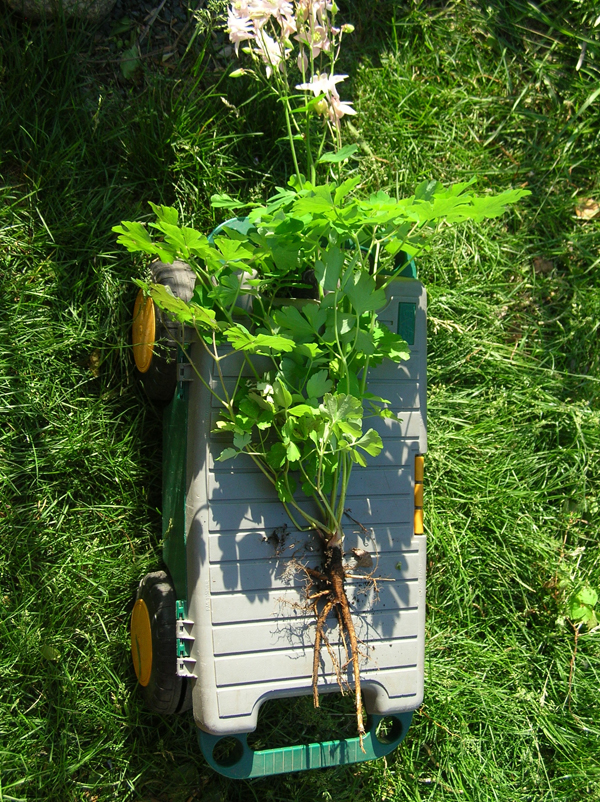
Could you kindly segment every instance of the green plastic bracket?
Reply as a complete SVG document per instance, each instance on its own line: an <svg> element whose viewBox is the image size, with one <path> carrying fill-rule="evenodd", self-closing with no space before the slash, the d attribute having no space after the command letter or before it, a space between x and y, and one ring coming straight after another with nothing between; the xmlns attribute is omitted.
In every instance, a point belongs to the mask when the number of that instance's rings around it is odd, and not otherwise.
<svg viewBox="0 0 600 802"><path fill-rule="evenodd" d="M188 401L189 389L185 383L179 382L173 398L164 413L163 438L163 484L162 488L163 510L163 559L173 579L176 594L179 599L187 599L186 531L185 525L186 476L187 430ZM188 361L185 352L179 348L178 362Z"/></svg>
<svg viewBox="0 0 600 802"><path fill-rule="evenodd" d="M375 715L368 718L367 733L363 739L364 751L361 751L359 737L354 738L254 751L248 746L246 733L232 736L215 736L198 729L199 745L206 760L214 770L231 779L247 779L318 768L335 767L377 759L388 754L398 747L404 738L410 725L413 713L409 712L384 718L393 720L391 731L383 742L377 738L377 728L384 717ZM226 758L219 759L214 757L217 744L228 740L232 748Z"/></svg>
<svg viewBox="0 0 600 802"><path fill-rule="evenodd" d="M227 227L239 232L244 235L246 235L250 229L254 229L253 224L249 221L247 217L235 217L237 218L232 218L217 226L207 238L209 243L213 246L215 237L219 235L221 231Z"/></svg>
<svg viewBox="0 0 600 802"><path fill-rule="evenodd" d="M183 620L187 619L187 600L177 599L176 602L176 619Z"/></svg>

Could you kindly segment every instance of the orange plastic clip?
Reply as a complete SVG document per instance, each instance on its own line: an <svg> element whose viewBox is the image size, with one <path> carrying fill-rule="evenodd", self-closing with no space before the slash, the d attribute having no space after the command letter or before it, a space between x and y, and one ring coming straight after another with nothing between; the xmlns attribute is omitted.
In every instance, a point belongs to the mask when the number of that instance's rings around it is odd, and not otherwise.
<svg viewBox="0 0 600 802"><path fill-rule="evenodd" d="M418 454L415 458L414 483L414 535L421 535L424 533L423 520L423 491L424 469L424 457Z"/></svg>

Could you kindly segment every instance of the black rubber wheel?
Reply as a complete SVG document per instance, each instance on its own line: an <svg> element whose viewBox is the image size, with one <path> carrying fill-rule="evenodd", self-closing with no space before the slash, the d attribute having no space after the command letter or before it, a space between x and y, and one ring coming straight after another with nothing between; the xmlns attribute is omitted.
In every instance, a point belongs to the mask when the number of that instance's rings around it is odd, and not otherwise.
<svg viewBox="0 0 600 802"><path fill-rule="evenodd" d="M176 616L174 587L166 571L157 571L146 575L139 584L131 622L131 649L134 668L142 689L145 704L153 712L165 715L183 712L191 707L191 686L188 680L177 675L176 666Z"/></svg>
<svg viewBox="0 0 600 802"><path fill-rule="evenodd" d="M170 320L162 310L155 306L155 342L149 368L143 372L135 370L149 398L156 401L171 401L177 382L177 364L178 342L188 342L190 338L190 329L177 322ZM194 291L195 275L187 263L179 261L169 264L156 261L151 266L152 282L168 286L173 294L188 303L191 299Z"/></svg>

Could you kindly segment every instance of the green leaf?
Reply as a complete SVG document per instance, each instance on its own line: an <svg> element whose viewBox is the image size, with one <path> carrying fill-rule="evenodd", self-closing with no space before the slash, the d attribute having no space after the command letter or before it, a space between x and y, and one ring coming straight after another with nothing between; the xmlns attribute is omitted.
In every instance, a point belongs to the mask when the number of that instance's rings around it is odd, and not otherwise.
<svg viewBox="0 0 600 802"><path fill-rule="evenodd" d="M311 360L315 360L322 352L316 343L302 343L293 351L300 356L307 357L311 359Z"/></svg>
<svg viewBox="0 0 600 802"><path fill-rule="evenodd" d="M396 413L391 410L372 406L372 410L373 414L379 417L387 419L392 419L399 422L399 417L397 413Z"/></svg>
<svg viewBox="0 0 600 802"><path fill-rule="evenodd" d="M319 284L324 292L331 292L337 289L340 274L344 261L344 256L341 250L337 245L332 245L323 253L323 260L317 260L315 264L315 275Z"/></svg>
<svg viewBox="0 0 600 802"><path fill-rule="evenodd" d="M263 410L260 414L256 423L258 430L264 430L270 428L274 419L274 414L272 410Z"/></svg>
<svg viewBox="0 0 600 802"><path fill-rule="evenodd" d="M221 307L226 308L231 307L238 299L242 291L243 276L241 275L224 273L220 277L218 285L209 292L210 297L215 299Z"/></svg>
<svg viewBox="0 0 600 802"><path fill-rule="evenodd" d="M219 326L216 320L216 314L214 310L205 308L190 302L189 307L192 313L192 317L194 325L214 330L218 330Z"/></svg>
<svg viewBox="0 0 600 802"><path fill-rule="evenodd" d="M280 407L286 409L291 406L293 402L292 395L282 382L277 379L273 384L274 392L273 396L276 404Z"/></svg>
<svg viewBox="0 0 600 802"><path fill-rule="evenodd" d="M375 342L377 353L378 353L395 362L398 362L410 359L410 349L405 340L399 335L394 333L385 326L376 326L373 332L373 337Z"/></svg>
<svg viewBox="0 0 600 802"><path fill-rule="evenodd" d="M280 309L274 312L273 317L276 323L279 327L290 331L296 340L307 337L312 338L314 333L311 325L307 320L300 312L297 308L291 306Z"/></svg>
<svg viewBox="0 0 600 802"><path fill-rule="evenodd" d="M141 60L137 43L123 52L120 62L120 68L123 76L127 81L132 77L135 72L141 65Z"/></svg>
<svg viewBox="0 0 600 802"><path fill-rule="evenodd" d="M59 651L53 647L46 645L42 645L40 650L43 657L48 661L55 662L59 660L61 656Z"/></svg>
<svg viewBox="0 0 600 802"><path fill-rule="evenodd" d="M416 187L414 195L415 199L420 200L428 201L432 199L437 189L441 188L441 184L435 180L425 180Z"/></svg>
<svg viewBox="0 0 600 802"><path fill-rule="evenodd" d="M272 245L271 250L274 262L277 268L282 274L286 274L298 268L299 264L300 252L298 248L286 245L276 241Z"/></svg>
<svg viewBox="0 0 600 802"><path fill-rule="evenodd" d="M320 101L324 99L327 96L323 93L309 100L305 105L292 109L292 113L296 114L299 113L313 112Z"/></svg>
<svg viewBox="0 0 600 802"><path fill-rule="evenodd" d="M288 475L286 484L286 477L281 476L276 479L275 486L280 501L287 503L292 501L296 486L296 482L292 477Z"/></svg>
<svg viewBox="0 0 600 802"><path fill-rule="evenodd" d="M370 356L374 354L376 350L375 346L374 339L371 333L361 329L357 332L356 343L356 350L359 352Z"/></svg>
<svg viewBox="0 0 600 802"><path fill-rule="evenodd" d="M301 417L305 415L311 417L315 417L317 414L317 410L313 407L307 404L300 404L295 406L291 407L287 410L288 414L294 417Z"/></svg>
<svg viewBox="0 0 600 802"><path fill-rule="evenodd" d="M598 600L598 593L590 587L583 587L576 595L576 597L580 603L594 607Z"/></svg>
<svg viewBox="0 0 600 802"><path fill-rule="evenodd" d="M238 240L233 240L225 236L218 236L215 240L215 244L227 262L237 261L251 259L254 255L253 251L245 247L243 242Z"/></svg>
<svg viewBox="0 0 600 802"><path fill-rule="evenodd" d="M383 447L383 443L379 434L375 430L370 429L354 444L356 447L360 447L372 456L377 456L381 451Z"/></svg>
<svg viewBox="0 0 600 802"><path fill-rule="evenodd" d="M142 251L153 254L157 253L157 248L146 228L139 222L133 222L123 221L120 226L111 227L113 232L120 234L117 238L117 242L126 247L129 252L133 252Z"/></svg>
<svg viewBox="0 0 600 802"><path fill-rule="evenodd" d="M233 421L225 420L218 420L216 423L216 428L214 431L218 432L221 431L235 431L236 427L235 423Z"/></svg>
<svg viewBox="0 0 600 802"><path fill-rule="evenodd" d="M187 259L191 250L201 248L206 242L206 237L194 229L187 227L182 227L166 222L161 222L149 224L154 228L158 229L165 234L165 239L167 243L173 246Z"/></svg>
<svg viewBox="0 0 600 802"><path fill-rule="evenodd" d="M571 619L576 622L584 623L590 628L596 625L596 617L594 608L598 600L598 595L596 591L589 587L584 587L572 596L568 604L568 614Z"/></svg>
<svg viewBox="0 0 600 802"><path fill-rule="evenodd" d="M251 440L251 434L247 433L242 434L236 433L233 438L233 442L235 447L239 450L243 450L246 446L250 444Z"/></svg>
<svg viewBox="0 0 600 802"><path fill-rule="evenodd" d="M286 447L286 451L287 459L291 462L295 462L301 459L301 454L297 446L294 442L289 442Z"/></svg>
<svg viewBox="0 0 600 802"><path fill-rule="evenodd" d="M161 284L151 284L149 293L154 302L162 309L181 323L192 323L201 327L217 330L219 327L216 321L216 316L214 311L192 303L187 303L181 299L174 296L170 288Z"/></svg>
<svg viewBox="0 0 600 802"><path fill-rule="evenodd" d="M334 424L344 420L355 420L362 419L363 411L361 401L357 398L351 395L341 394L325 394L323 403L318 407L324 415Z"/></svg>
<svg viewBox="0 0 600 802"><path fill-rule="evenodd" d="M370 401L376 401L385 404L390 404L391 401L379 396L367 391L364 394L364 398Z"/></svg>
<svg viewBox="0 0 600 802"><path fill-rule="evenodd" d="M224 461L229 459L234 458L238 455L239 451L233 448L225 448L216 459L216 461Z"/></svg>
<svg viewBox="0 0 600 802"><path fill-rule="evenodd" d="M349 435L354 438L360 438L363 433L362 430L362 426L348 421L339 421L336 425L342 432Z"/></svg>
<svg viewBox="0 0 600 802"><path fill-rule="evenodd" d="M175 208L162 205L159 206L149 201L149 204L154 212L158 220L165 223L176 226L178 225L178 213Z"/></svg>
<svg viewBox="0 0 600 802"><path fill-rule="evenodd" d="M295 216L301 216L305 214L309 214L316 215L333 211L334 204L329 185L315 187L315 188L303 196L297 199L293 206L293 212Z"/></svg>
<svg viewBox="0 0 600 802"><path fill-rule="evenodd" d="M180 322L184 323L191 322L193 317L189 304L179 298L174 296L170 288L160 284L151 284L149 294L158 306Z"/></svg>
<svg viewBox="0 0 600 802"><path fill-rule="evenodd" d="M211 197L211 206L214 208L224 208L233 210L236 209L243 208L244 204L231 198L228 194L213 194Z"/></svg>
<svg viewBox="0 0 600 802"><path fill-rule="evenodd" d="M309 322L313 332L317 334L326 321L327 317L327 312L328 310L317 304L307 304L302 307L302 312Z"/></svg>
<svg viewBox="0 0 600 802"><path fill-rule="evenodd" d="M319 158L318 163L338 163L352 157L354 153L358 150L358 146L354 144L352 145L346 145L336 152L325 153Z"/></svg>
<svg viewBox="0 0 600 802"><path fill-rule="evenodd" d="M333 386L333 382L328 377L328 370L320 370L312 376L309 379L306 385L306 391L309 398L315 398L319 399L325 395L325 393L329 393Z"/></svg>
<svg viewBox="0 0 600 802"><path fill-rule="evenodd" d="M508 190L498 195L493 195L486 197L473 197L473 211L469 214L469 218L478 221L488 218L493 218L501 216L505 213L507 206L515 203L524 197L531 194L530 190L519 189L517 190Z"/></svg>
<svg viewBox="0 0 600 802"><path fill-rule="evenodd" d="M250 418L257 419L260 415L265 410L258 405L253 399L247 396L240 401L239 406L239 410Z"/></svg>
<svg viewBox="0 0 600 802"><path fill-rule="evenodd" d="M336 316L333 310L329 310L327 322L327 327L322 337L325 343L332 343L336 342L336 333L343 343L348 342L354 338L354 332L357 316L353 314L339 313ZM335 326L337 323L337 331Z"/></svg>
<svg viewBox="0 0 600 802"><path fill-rule="evenodd" d="M366 467L367 465L366 459L364 457L360 452L355 449L351 449L350 454L352 461L358 464L362 467Z"/></svg>
<svg viewBox="0 0 600 802"><path fill-rule="evenodd" d="M294 340L277 335L253 335L241 324L237 323L227 330L225 334L226 338L235 350L267 354L272 351L276 353L289 352L294 349L295 345Z"/></svg>
<svg viewBox="0 0 600 802"><path fill-rule="evenodd" d="M386 295L384 289L376 289L375 280L366 273L361 271L354 274L351 280L346 284L345 291L358 317L368 311L375 311L382 308L386 303Z"/></svg>
<svg viewBox="0 0 600 802"><path fill-rule="evenodd" d="M287 452L285 446L280 442L276 442L266 454L266 460L268 464L273 470L277 471L285 464L287 457Z"/></svg>
<svg viewBox="0 0 600 802"><path fill-rule="evenodd" d="M343 182L336 190L334 196L334 201L337 207L341 202L361 181L361 177L353 177L355 178L350 178ZM345 208L345 215L349 209Z"/></svg>
<svg viewBox="0 0 600 802"><path fill-rule="evenodd" d="M276 336L260 334L255 337L254 348L248 350L253 350L257 353L269 354L269 352L278 353L290 352L294 350L295 344L293 340L282 336Z"/></svg>

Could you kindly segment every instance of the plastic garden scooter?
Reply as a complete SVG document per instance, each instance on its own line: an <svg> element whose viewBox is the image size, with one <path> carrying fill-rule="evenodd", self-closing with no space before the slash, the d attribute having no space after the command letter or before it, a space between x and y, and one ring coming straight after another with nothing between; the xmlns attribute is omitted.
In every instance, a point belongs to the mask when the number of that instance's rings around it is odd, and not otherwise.
<svg viewBox="0 0 600 802"><path fill-rule="evenodd" d="M134 311L133 339L135 364L150 396L171 400L164 413L163 484L163 559L168 570L146 575L140 584L131 622L132 659L147 705L163 715L192 708L203 755L215 770L231 778L245 778L373 760L394 750L405 736L414 710L421 704L423 695L426 544L422 521L423 455L426 451L426 296L411 262L387 290L387 306L379 313L379 320L403 336L410 347L411 359L399 365L387 362L369 372L369 391L387 399L401 420L374 419L384 445L381 454L353 472L347 498L350 516L345 531L345 549L364 549L373 557L373 577L382 579L377 590L372 582L348 579L347 590L362 651L361 682L368 719L363 754L357 738L255 751L247 744L247 734L256 729L259 707L268 699L311 694L314 621L303 607L303 582L294 564L318 565L319 546L313 534L294 530L270 484L245 456L228 463L215 460L228 442L214 431L219 407L190 365L191 360L207 383L217 385L212 361L190 332L182 332L139 293ZM154 280L169 286L175 295L190 300L195 278L184 263L154 264ZM330 653L322 653L318 692L340 692ZM332 652L341 667L346 661L333 619L329 627ZM225 380L233 384L238 366L235 355L224 362ZM248 221L235 219L223 225L244 230ZM175 345L183 336L188 344L184 351Z"/></svg>

